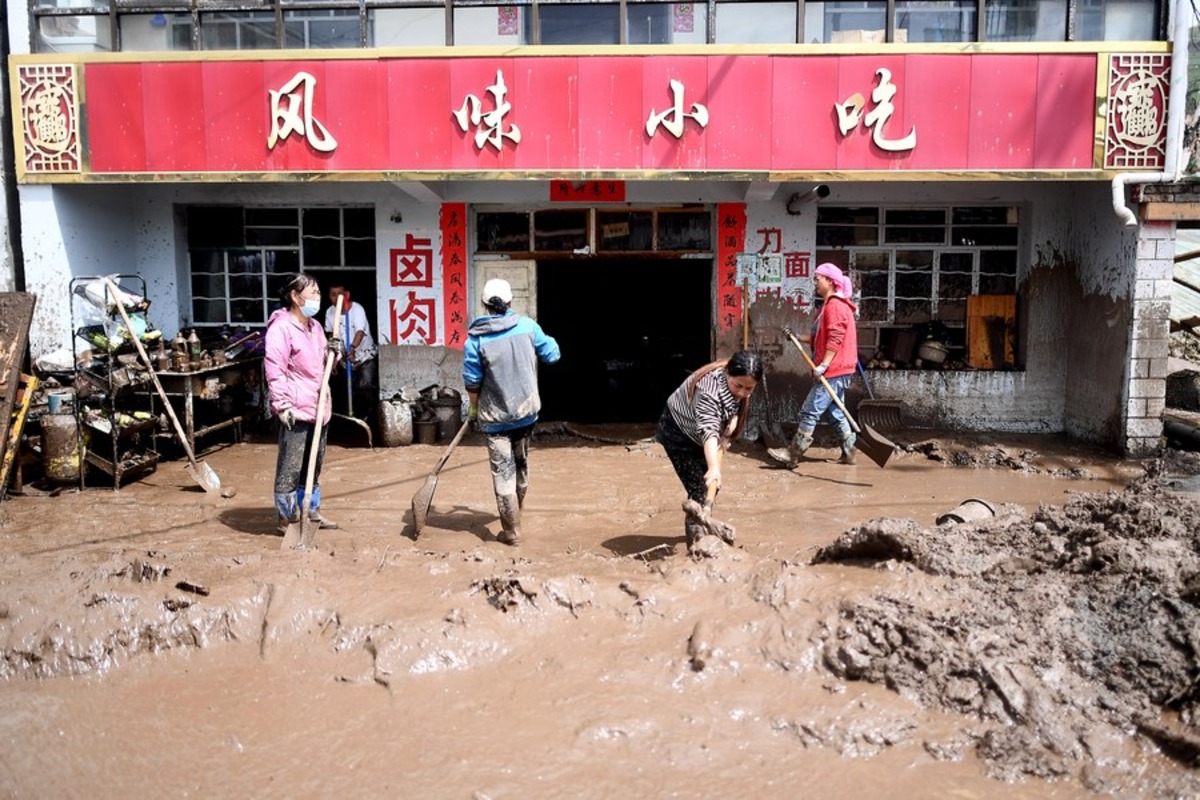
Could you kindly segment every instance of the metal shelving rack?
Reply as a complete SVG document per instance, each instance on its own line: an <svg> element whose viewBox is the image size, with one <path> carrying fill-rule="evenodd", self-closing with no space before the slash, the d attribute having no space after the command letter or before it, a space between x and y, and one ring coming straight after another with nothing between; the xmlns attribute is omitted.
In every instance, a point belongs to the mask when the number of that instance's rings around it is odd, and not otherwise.
<svg viewBox="0 0 1200 800"><path fill-rule="evenodd" d="M148 419L135 417L131 412L141 404L153 409L152 399L145 390L150 384L150 378L129 339L118 309L106 306L108 295L99 276L72 278L69 289L72 323L72 345L76 374L76 397L75 410L84 446L84 463L80 470L80 487L84 488L87 464L110 477L115 491L127 480L155 471L160 456L153 447L153 432L158 420L151 412ZM123 292L143 299L139 304L125 306L128 313L146 311L145 282L141 276L120 274L107 277ZM82 340L92 345L89 359L80 348ZM136 394L144 397L140 402L133 399Z"/></svg>

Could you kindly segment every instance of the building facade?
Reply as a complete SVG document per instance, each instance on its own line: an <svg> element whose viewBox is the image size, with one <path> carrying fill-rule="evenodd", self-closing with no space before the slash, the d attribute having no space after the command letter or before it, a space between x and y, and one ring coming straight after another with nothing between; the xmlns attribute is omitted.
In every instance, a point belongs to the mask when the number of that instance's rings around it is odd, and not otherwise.
<svg viewBox="0 0 1200 800"><path fill-rule="evenodd" d="M343 3L257 6L53 5L8 2L10 110L22 288L39 296L31 342L33 356L72 346L67 287L77 276L132 272L145 278L153 323L169 334L185 326L264 325L282 276L301 269L346 286L371 312L381 343L381 394L436 383L458 385L465 325L480 311L477 288L494 275L511 280L518 305L562 343L564 361L543 374L545 419L652 422L669 392L692 367L746 345L768 357L772 415L793 417L808 377L781 328L807 329L812 317L812 269L829 260L849 270L860 310L860 355L876 396L901 400L915 423L977 430L1061 432L1138 456L1159 448L1166 374L1174 221L1138 218L1137 186L1179 178L1187 56L1166 3L1063 0L780 3Z"/></svg>

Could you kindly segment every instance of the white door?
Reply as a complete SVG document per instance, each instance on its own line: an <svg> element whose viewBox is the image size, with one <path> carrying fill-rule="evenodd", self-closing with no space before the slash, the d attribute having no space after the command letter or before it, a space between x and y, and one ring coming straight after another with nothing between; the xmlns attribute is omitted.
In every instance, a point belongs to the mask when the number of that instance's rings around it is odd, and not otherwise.
<svg viewBox="0 0 1200 800"><path fill-rule="evenodd" d="M478 289L475 294L480 313L487 313L482 306L482 301L479 296L485 283L492 278L502 278L510 284L513 294L512 309L520 314L534 318L537 306L536 287L536 260L492 261L476 261L476 285Z"/></svg>

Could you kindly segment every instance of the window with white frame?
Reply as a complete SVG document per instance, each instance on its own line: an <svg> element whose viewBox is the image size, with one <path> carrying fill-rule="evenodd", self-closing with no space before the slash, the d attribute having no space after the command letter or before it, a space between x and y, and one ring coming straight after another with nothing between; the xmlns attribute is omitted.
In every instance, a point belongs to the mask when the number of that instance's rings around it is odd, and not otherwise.
<svg viewBox="0 0 1200 800"><path fill-rule="evenodd" d="M594 1L548 0L501 3L490 0L267 0L249 5L217 0L146 0L137 3L100 0L33 0L31 37L33 52L139 51L169 49L237 50L401 46L792 43L875 44L894 42L1165 41L1168 0L717 0L712 3L664 3L653 0Z"/></svg>
<svg viewBox="0 0 1200 800"><path fill-rule="evenodd" d="M965 322L968 295L1009 295L1016 294L1020 211L1014 206L966 206L915 208L844 207L824 206L818 208L816 262L836 262L851 274L859 300L860 325L871 327L900 327L939 323L959 326Z"/></svg>
<svg viewBox="0 0 1200 800"><path fill-rule="evenodd" d="M374 210L370 207L279 207L191 206L187 211L192 319L197 326L234 325L254 326L265 324L288 277L300 271L375 270L375 233Z"/></svg>

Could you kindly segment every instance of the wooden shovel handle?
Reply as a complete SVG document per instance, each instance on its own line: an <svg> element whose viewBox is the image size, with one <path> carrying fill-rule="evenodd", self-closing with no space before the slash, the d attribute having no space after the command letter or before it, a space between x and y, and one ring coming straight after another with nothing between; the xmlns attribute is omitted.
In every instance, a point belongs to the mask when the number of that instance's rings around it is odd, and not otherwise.
<svg viewBox="0 0 1200 800"><path fill-rule="evenodd" d="M308 513L311 508L312 491L315 478L315 470L320 438L324 421L324 412L329 396L329 381L337 354L329 347L326 357L323 374L323 379L319 389L318 400L314 424L313 440L306 472L305 493L302 510L302 524L306 523ZM339 302L334 305L335 310L333 322L333 330L335 338L340 331L340 327L342 312L342 304L339 297Z"/></svg>
<svg viewBox="0 0 1200 800"><path fill-rule="evenodd" d="M714 480L708 482L704 507L706 510L710 510L714 502L719 489L719 482ZM718 439L718 450L716 458L716 462L719 469L722 462L723 456L723 450Z"/></svg>
<svg viewBox="0 0 1200 800"><path fill-rule="evenodd" d="M155 371L155 367L148 356L126 311L122 299L123 293L111 279L101 275L100 279L110 294L119 311L134 345L154 384L155 388L174 427L181 444L192 468L196 470L197 464L194 453L183 428L179 421Z"/></svg>
<svg viewBox="0 0 1200 800"><path fill-rule="evenodd" d="M788 327L784 327L784 332L799 351L811 369L818 378L835 403L843 413L856 433L861 433L861 428L851 415L825 378L823 374L817 373L815 364L793 332Z"/></svg>

